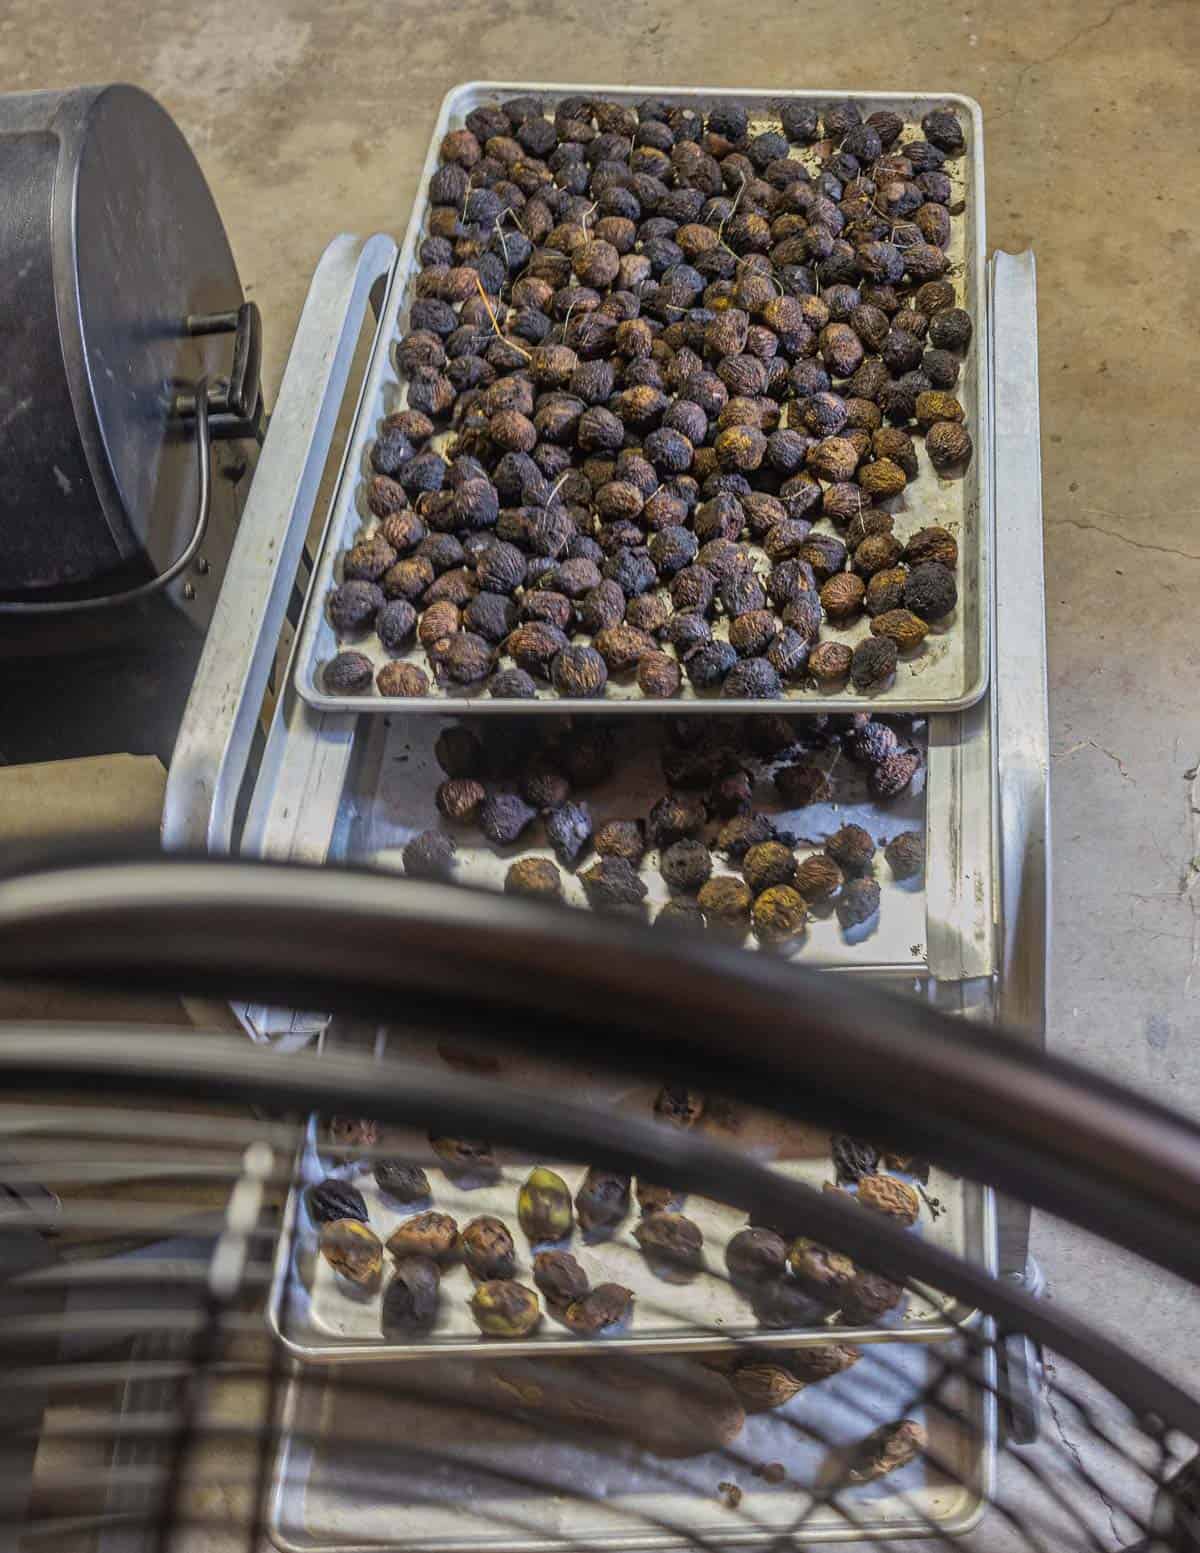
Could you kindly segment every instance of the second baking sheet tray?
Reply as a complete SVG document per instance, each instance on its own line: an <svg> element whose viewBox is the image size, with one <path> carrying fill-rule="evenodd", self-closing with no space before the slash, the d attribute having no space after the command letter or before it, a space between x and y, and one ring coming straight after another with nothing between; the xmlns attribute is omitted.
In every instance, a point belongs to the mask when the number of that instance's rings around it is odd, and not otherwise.
<svg viewBox="0 0 1200 1553"><path fill-rule="evenodd" d="M531 91L542 98L549 112L564 94L582 94L634 106L648 96L706 111L718 102L744 105L754 130L777 124L781 93L771 91L473 82L454 88L443 102L381 317L368 373L313 576L296 665L296 686L303 699L323 711L444 711L502 715L538 710L595 713L607 708L648 713L761 710L765 703L697 696L685 679L681 695L668 701L646 700L632 682L612 680L601 700L561 699L546 686L535 702L496 701L484 693L448 692L435 685L423 699L388 699L373 690L362 696L333 696L323 688L322 670L342 646L366 652L379 668L389 657L373 634L340 644L325 609L330 589L341 580L341 560L349 546L374 526L364 503L370 450L384 418L404 406L406 392L395 364L395 347L405 328L419 266L417 252L429 216L428 181L438 164L438 144L475 107ZM987 684L991 581L991 460L988 392L982 117L977 103L966 97L886 93L848 93L832 90L786 93L821 107L849 97L867 114L887 107L905 118L904 140L920 136L920 117L934 107L955 105L967 141L965 157L947 164L963 206L948 252L960 301L972 316L975 331L958 390L976 446L964 479L939 479L921 452L921 474L893 504L900 538L930 523L948 527L959 539L959 606L945 624L934 629L919 654L902 662L891 687L868 697L848 691L831 694L790 686L774 705L813 711L852 710L864 707L931 712L960 710L980 698ZM866 620L847 629L823 627L825 637L854 643L868 633ZM427 668L423 649L412 651L413 661Z"/></svg>

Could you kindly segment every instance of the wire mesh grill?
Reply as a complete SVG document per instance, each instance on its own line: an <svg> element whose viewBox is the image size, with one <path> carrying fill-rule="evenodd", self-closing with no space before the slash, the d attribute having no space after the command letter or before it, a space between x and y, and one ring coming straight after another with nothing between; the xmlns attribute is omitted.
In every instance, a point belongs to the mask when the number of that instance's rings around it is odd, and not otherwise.
<svg viewBox="0 0 1200 1553"><path fill-rule="evenodd" d="M158 1113L131 1097L129 1106L80 1106L77 1100L9 1103L1 1114L9 1205L3 1219L5 1397L38 1404L6 1425L7 1449L37 1443L31 1498L5 1511L33 1547L258 1549L265 1534L284 1548L714 1547L756 1542L962 1540L990 1549L1113 1549L1161 1535L1181 1547L1176 1495L1162 1490L1193 1451L1191 1440L1050 1351L1042 1391L1048 1423L1034 1449L1007 1448L1004 1432L1015 1398L990 1319L943 1343L882 1342L839 1352L840 1317L831 1316L817 1346L764 1348L735 1342L699 1355L508 1356L499 1342L470 1357L368 1365L295 1366L263 1323L283 1211L309 1136L308 1118L257 1119L240 1109ZM332 1167L351 1178L383 1151L350 1147ZM788 1234L804 1233L807 1189L797 1185ZM660 1298L670 1308L676 1287L664 1281Z"/></svg>
<svg viewBox="0 0 1200 1553"><path fill-rule="evenodd" d="M867 1175L919 1183L912 1154L1050 1209L1181 1277L1192 1277L1197 1246L1179 1206L1200 1181L1200 1136L1182 1119L997 1039L963 1057L936 1014L831 979L694 951L560 913L487 911L491 1019L480 1023L476 966L460 958L450 993L429 947L473 910L471 897L431 886L373 896L370 877L320 873L323 900L314 908L302 874L165 866L161 889L100 887L108 945L69 930L68 918L91 910L87 880L60 878L37 932L0 934L0 968L18 952L37 963L49 935L73 975L129 932L130 914L149 913L161 931L131 947L158 981L277 997L288 967L298 1000L372 1023L405 986L408 1036L474 1041L541 1053L553 1032L550 1086L446 1065L340 1051L282 1057L206 1035L13 1029L0 1041L2 1169L3 1524L20 1546L122 1553L241 1549L622 1549L839 1542L960 1542L996 1553L1195 1545L1191 1467L1200 1420L1193 1396L1055 1302L1040 1302L934 1241L925 1200L920 1233L864 1208L846 1159L882 1154ZM266 1315L310 1296L323 1253L310 1201L311 1161L344 1183L367 1183L380 1156L429 1166L429 1136L492 1140L509 1186L534 1162L587 1164L670 1186L699 1220L705 1198L783 1239L813 1241L847 1279L887 1290L877 1342L859 1338L844 1285L812 1304L812 1265L773 1275L805 1301L806 1319L740 1336L695 1317L696 1352L620 1349L609 1331L564 1353L521 1352L483 1336L453 1358L415 1340L358 1364L300 1358ZM596 1068L612 1077L701 1088L715 1117L744 1107L809 1127L834 1191L788 1176L750 1128L670 1125L651 1110L586 1102ZM564 976L541 981L538 1011L504 1000L495 963L537 944L553 939ZM600 1054L586 978L617 964L629 994ZM948 1338L914 1342L903 1315L932 1290L963 1315ZM635 1322L680 1309L679 1267L637 1285ZM707 976L686 1033L661 1031L656 999ZM745 1051L729 1006L789 1030L789 1042ZM714 1254L687 1275L727 1296L747 1275ZM466 1302L472 1287L459 1271L443 1276L440 1299ZM903 1084L871 1064L874 1049L890 1051ZM517 1276L528 1283L531 1246L517 1239ZM241 943L239 911L254 908L255 939ZM1055 1135L1040 1124L1053 1101L1063 1121ZM559 1311L544 1309L542 1329L565 1332ZM1030 1389L1027 1354L1040 1350L1043 1368ZM382 1283L395 1277L393 1256L381 1246ZM831 1131L858 1140L834 1158ZM359 910L346 927L344 885Z"/></svg>

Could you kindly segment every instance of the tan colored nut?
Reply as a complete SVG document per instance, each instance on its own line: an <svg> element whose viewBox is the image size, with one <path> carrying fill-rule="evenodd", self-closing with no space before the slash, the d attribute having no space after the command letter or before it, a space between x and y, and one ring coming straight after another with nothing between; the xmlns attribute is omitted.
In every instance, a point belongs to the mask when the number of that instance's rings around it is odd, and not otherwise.
<svg viewBox="0 0 1200 1553"><path fill-rule="evenodd" d="M898 607L877 616L871 622L871 634L890 637L896 644L898 650L902 652L914 650L922 644L928 632L927 624L910 611Z"/></svg>
<svg viewBox="0 0 1200 1553"><path fill-rule="evenodd" d="M954 395L943 391L929 390L919 394L916 399L915 412L917 423L924 430L941 421L962 422L965 418L965 412L961 404Z"/></svg>
<svg viewBox="0 0 1200 1553"><path fill-rule="evenodd" d="M881 533L865 538L854 551L853 562L854 570L859 574L868 578L880 571L888 571L895 567L900 558L901 548L894 535Z"/></svg>
<svg viewBox="0 0 1200 1553"><path fill-rule="evenodd" d="M744 1365L735 1370L731 1378L735 1391L747 1412L760 1412L783 1406L804 1389L804 1383L788 1369L781 1365L763 1362Z"/></svg>
<svg viewBox="0 0 1200 1553"><path fill-rule="evenodd" d="M428 648L441 639L451 636L460 628L460 610L448 600L441 600L431 605L423 614L418 626L418 636L422 645Z"/></svg>
<svg viewBox="0 0 1200 1553"><path fill-rule="evenodd" d="M836 862L822 854L814 854L799 864L795 876L795 888L807 902L816 903L828 900L840 888L843 881L843 873Z"/></svg>
<svg viewBox="0 0 1200 1553"><path fill-rule="evenodd" d="M860 468L857 476L859 485L873 497L886 498L894 496L903 491L907 483L907 477L903 469L889 458L879 457Z"/></svg>
<svg viewBox="0 0 1200 1553"><path fill-rule="evenodd" d="M848 1474L852 1482L863 1483L885 1476L907 1464L928 1447L926 1430L914 1420L906 1419L881 1426L860 1442L854 1453L855 1463Z"/></svg>
<svg viewBox="0 0 1200 1553"><path fill-rule="evenodd" d="M860 1178L858 1190L858 1200L861 1205L910 1225L916 1222L920 1209L920 1199L915 1190L907 1184L885 1175L868 1175Z"/></svg>
<svg viewBox="0 0 1200 1553"><path fill-rule="evenodd" d="M820 589L820 601L829 619L835 621L843 621L855 618L862 610L865 598L865 585L861 577L853 573L841 572L830 578Z"/></svg>
<svg viewBox="0 0 1200 1553"><path fill-rule="evenodd" d="M940 472L953 470L968 463L972 454L972 444L970 436L964 427L952 421L940 421L929 428L926 438L926 449L933 467Z"/></svg>

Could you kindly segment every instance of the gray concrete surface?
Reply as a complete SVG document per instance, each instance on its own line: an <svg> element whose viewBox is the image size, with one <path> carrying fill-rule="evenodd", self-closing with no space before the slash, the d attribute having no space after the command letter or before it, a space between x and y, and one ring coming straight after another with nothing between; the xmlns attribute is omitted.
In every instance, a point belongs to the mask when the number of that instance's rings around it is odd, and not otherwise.
<svg viewBox="0 0 1200 1553"><path fill-rule="evenodd" d="M124 77L157 93L190 137L218 196L249 293L263 305L268 333L267 380L274 387L311 270L328 239L340 230L402 229L439 99L453 83L473 77L965 91L984 105L990 240L995 248L1036 247L1040 271L1047 582L1054 761L1054 929L1051 1044L1195 1112L1200 1106L1200 806L1195 597L1200 578L1199 449L1193 427L1200 189L1195 152L1200 57L1194 0L1007 0L1004 5L952 0L894 7L867 0L767 0L736 8L705 0L668 8L649 0L611 4L483 0L438 7L381 0L214 0L197 8L127 0L82 9L66 0L9 0L0 17L0 86L12 90ZM1199 1351L1192 1294L1121 1269L1054 1227L1039 1237L1059 1298L1083 1300L1194 1375Z"/></svg>

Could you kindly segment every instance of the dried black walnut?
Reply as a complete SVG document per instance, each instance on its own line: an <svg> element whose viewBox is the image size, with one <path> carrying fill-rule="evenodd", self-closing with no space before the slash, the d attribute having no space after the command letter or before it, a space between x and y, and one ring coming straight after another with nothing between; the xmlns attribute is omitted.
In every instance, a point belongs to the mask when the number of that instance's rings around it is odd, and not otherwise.
<svg viewBox="0 0 1200 1553"><path fill-rule="evenodd" d="M787 1263L787 1249L783 1238L773 1231L765 1228L747 1228L733 1236L726 1247L725 1260L731 1279L737 1282L753 1282L784 1276Z"/></svg>
<svg viewBox="0 0 1200 1553"><path fill-rule="evenodd" d="M402 1160L384 1159L376 1162L373 1170L374 1178L381 1192L398 1201L409 1203L426 1200L430 1195L430 1183L424 1170Z"/></svg>
<svg viewBox="0 0 1200 1553"><path fill-rule="evenodd" d="M366 1203L360 1191L348 1182L335 1178L328 1178L308 1188L307 1197L308 1209L315 1224L324 1224L338 1220L353 1219L366 1223L369 1217Z"/></svg>
<svg viewBox="0 0 1200 1553"><path fill-rule="evenodd" d="M923 872L925 861L924 837L918 831L907 831L901 833L888 842L883 852L895 878L905 880L917 877Z"/></svg>
<svg viewBox="0 0 1200 1553"><path fill-rule="evenodd" d="M504 893L533 899L558 901L562 899L563 890L561 877L555 864L546 859L533 857L519 859L510 865L505 877Z"/></svg>
<svg viewBox="0 0 1200 1553"><path fill-rule="evenodd" d="M402 855L406 876L432 880L447 880L452 876L455 862L456 846L452 838L439 831L427 830L410 840L403 849Z"/></svg>
<svg viewBox="0 0 1200 1553"><path fill-rule="evenodd" d="M666 1212L656 1212L641 1219L633 1233L655 1274L670 1282L686 1281L702 1267L703 1236L698 1226L681 1214Z"/></svg>
<svg viewBox="0 0 1200 1553"><path fill-rule="evenodd" d="M397 1261L392 1279L384 1294L381 1310L381 1326L385 1332L393 1331L406 1333L428 1331L436 1320L440 1283L440 1272L436 1263L425 1256L403 1257Z"/></svg>
<svg viewBox="0 0 1200 1553"><path fill-rule="evenodd" d="M839 922L844 929L849 929L860 925L874 917L878 912L880 904L880 887L874 879L866 878L850 879L843 887L835 908Z"/></svg>
<svg viewBox="0 0 1200 1553"><path fill-rule="evenodd" d="M581 1228L586 1232L611 1229L625 1217L629 1210L630 1180L628 1176L593 1167L588 1171L575 1197L575 1211Z"/></svg>
<svg viewBox="0 0 1200 1553"><path fill-rule="evenodd" d="M545 1251L535 1254L533 1261L533 1279L552 1311L563 1309L572 1302L587 1293L589 1285L586 1274L574 1256L562 1251Z"/></svg>
<svg viewBox="0 0 1200 1553"><path fill-rule="evenodd" d="M598 862L579 876L589 904L594 911L623 911L640 909L648 890L634 868L623 856L603 856Z"/></svg>
<svg viewBox="0 0 1200 1553"><path fill-rule="evenodd" d="M469 1222L461 1231L460 1242L463 1259L471 1274L481 1280L512 1278L516 1264L516 1254L513 1238L502 1220L491 1216L482 1216Z"/></svg>

